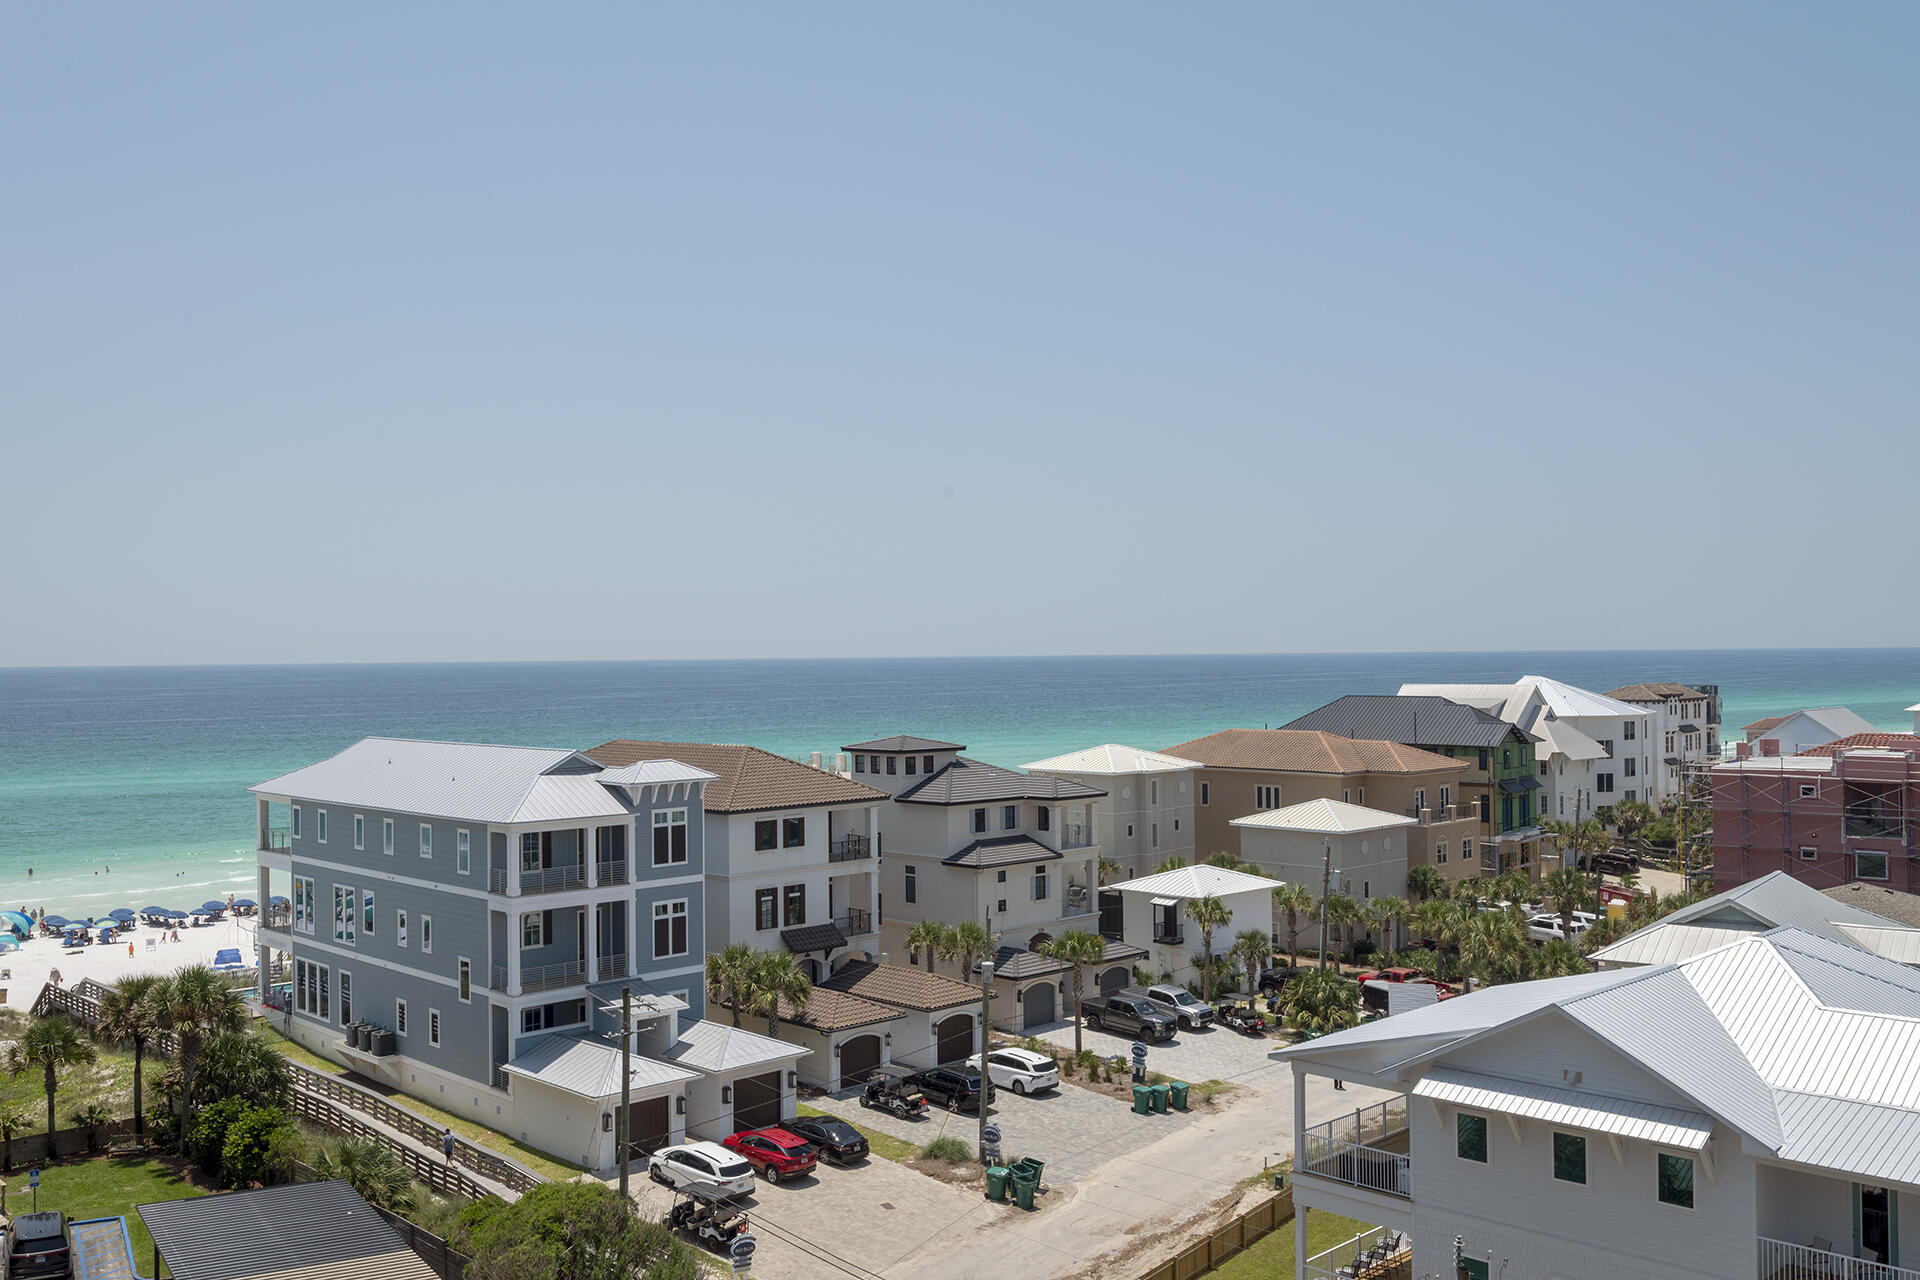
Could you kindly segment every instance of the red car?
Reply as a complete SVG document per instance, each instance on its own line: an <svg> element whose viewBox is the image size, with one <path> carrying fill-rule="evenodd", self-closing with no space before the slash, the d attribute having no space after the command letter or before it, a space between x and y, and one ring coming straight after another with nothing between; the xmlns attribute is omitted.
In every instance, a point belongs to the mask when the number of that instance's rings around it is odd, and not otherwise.
<svg viewBox="0 0 1920 1280"><path fill-rule="evenodd" d="M813 1171L817 1162L817 1149L805 1139L783 1128L771 1127L738 1132L723 1139L722 1145L740 1155L770 1183L778 1183L785 1177L805 1174Z"/></svg>
<svg viewBox="0 0 1920 1280"><path fill-rule="evenodd" d="M1378 981L1390 983L1419 983L1437 987L1439 999L1446 999L1454 994L1453 990L1446 984L1426 976L1416 969L1408 968L1390 968L1359 975L1358 980L1363 984L1369 981Z"/></svg>

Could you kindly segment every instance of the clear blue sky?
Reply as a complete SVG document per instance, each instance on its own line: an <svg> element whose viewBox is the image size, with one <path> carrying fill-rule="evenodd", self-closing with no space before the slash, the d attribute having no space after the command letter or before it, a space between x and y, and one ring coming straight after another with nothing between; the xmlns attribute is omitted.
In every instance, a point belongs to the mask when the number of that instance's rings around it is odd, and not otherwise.
<svg viewBox="0 0 1920 1280"><path fill-rule="evenodd" d="M229 661L1902 644L1920 634L1913 559L1920 228L1920 7L1725 5L1101 5L7 6L0 16L0 432L1 664Z"/></svg>

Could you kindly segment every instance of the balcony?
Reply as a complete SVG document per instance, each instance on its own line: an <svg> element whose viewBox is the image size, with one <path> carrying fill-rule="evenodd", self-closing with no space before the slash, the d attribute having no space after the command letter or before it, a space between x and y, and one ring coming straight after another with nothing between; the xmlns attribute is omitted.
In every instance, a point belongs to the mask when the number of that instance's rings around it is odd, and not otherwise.
<svg viewBox="0 0 1920 1280"><path fill-rule="evenodd" d="M1156 929L1152 939L1153 943L1169 945L1184 945L1184 940L1183 934L1176 932L1170 933Z"/></svg>
<svg viewBox="0 0 1920 1280"><path fill-rule="evenodd" d="M508 966L498 964L490 966L490 973L489 988L495 991L505 993L509 991L508 978Z"/></svg>
<svg viewBox="0 0 1920 1280"><path fill-rule="evenodd" d="M585 984L586 978L584 968L577 960L536 966L523 966L521 974L521 988L523 993L531 993Z"/></svg>
<svg viewBox="0 0 1920 1280"><path fill-rule="evenodd" d="M286 951L291 948L292 932L290 923L284 919L271 922L262 921L256 927L257 941L262 944L272 945Z"/></svg>
<svg viewBox="0 0 1920 1280"><path fill-rule="evenodd" d="M1422 825L1466 820L1479 821L1480 817L1477 806L1449 804L1437 807L1410 807L1403 810L1405 816L1414 819Z"/></svg>
<svg viewBox="0 0 1920 1280"><path fill-rule="evenodd" d="M596 884L601 885L620 885L628 883L628 862L624 859L600 861L596 863Z"/></svg>
<svg viewBox="0 0 1920 1280"><path fill-rule="evenodd" d="M597 960L599 976L601 980L626 977L628 973L628 957L626 953L613 953L599 956Z"/></svg>
<svg viewBox="0 0 1920 1280"><path fill-rule="evenodd" d="M1404 1103L1381 1102L1307 1130L1298 1137L1295 1171L1404 1199L1409 1197L1408 1129L1405 1122Z"/></svg>
<svg viewBox="0 0 1920 1280"><path fill-rule="evenodd" d="M504 894L508 889L508 878L505 869L496 868L489 871L489 892Z"/></svg>
<svg viewBox="0 0 1920 1280"><path fill-rule="evenodd" d="M870 839L864 835L850 834L845 837L831 842L829 848L829 862L842 862L869 859L872 855Z"/></svg>
<svg viewBox="0 0 1920 1280"><path fill-rule="evenodd" d="M1316 1280L1410 1280L1412 1259L1411 1240L1404 1233L1388 1230L1367 1230L1306 1261L1302 1274Z"/></svg>
<svg viewBox="0 0 1920 1280"><path fill-rule="evenodd" d="M290 852L290 832L284 828L275 828L261 833L257 850L261 852L268 852L285 854Z"/></svg>
<svg viewBox="0 0 1920 1280"><path fill-rule="evenodd" d="M1060 829L1059 850L1067 851L1091 847L1093 843L1091 826L1084 824L1063 824Z"/></svg>
<svg viewBox="0 0 1920 1280"><path fill-rule="evenodd" d="M520 887L522 895L555 892L584 887L586 882L582 868L577 864L552 867L541 870L523 870L520 879Z"/></svg>
<svg viewBox="0 0 1920 1280"><path fill-rule="evenodd" d="M833 923L848 937L874 933L871 912L863 909L850 908L846 911L833 916Z"/></svg>
<svg viewBox="0 0 1920 1280"><path fill-rule="evenodd" d="M1830 1250L1760 1236L1758 1240L1758 1280L1920 1280L1920 1271L1852 1257Z"/></svg>

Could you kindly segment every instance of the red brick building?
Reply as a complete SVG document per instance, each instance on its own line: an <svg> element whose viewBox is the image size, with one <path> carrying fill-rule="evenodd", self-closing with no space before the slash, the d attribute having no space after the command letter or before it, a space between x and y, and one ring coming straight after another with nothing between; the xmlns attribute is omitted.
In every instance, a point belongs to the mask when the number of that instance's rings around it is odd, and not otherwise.
<svg viewBox="0 0 1920 1280"><path fill-rule="evenodd" d="M1779 869L1818 889L1859 881L1909 892L1920 891L1920 868L1915 868L1916 825L1920 825L1920 747L1897 748L1870 746L1816 755L1761 757L1725 763L1713 769L1713 836L1715 887L1721 891Z"/></svg>

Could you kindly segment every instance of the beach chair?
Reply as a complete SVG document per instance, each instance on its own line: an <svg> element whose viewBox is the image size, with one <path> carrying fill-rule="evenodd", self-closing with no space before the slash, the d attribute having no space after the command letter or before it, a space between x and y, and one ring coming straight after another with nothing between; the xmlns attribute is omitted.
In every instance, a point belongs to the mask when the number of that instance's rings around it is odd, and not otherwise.
<svg viewBox="0 0 1920 1280"><path fill-rule="evenodd" d="M145 947L148 952L155 952L158 939L149 935L145 940Z"/></svg>

